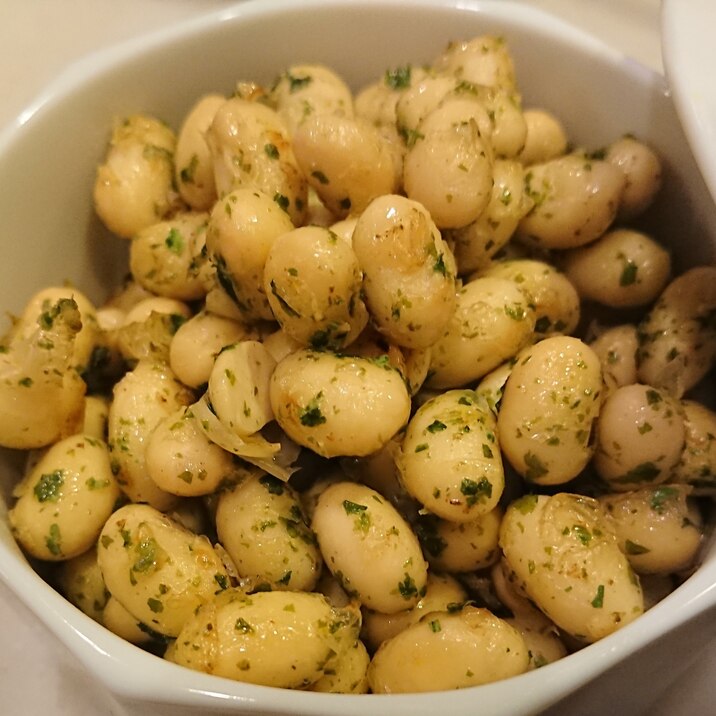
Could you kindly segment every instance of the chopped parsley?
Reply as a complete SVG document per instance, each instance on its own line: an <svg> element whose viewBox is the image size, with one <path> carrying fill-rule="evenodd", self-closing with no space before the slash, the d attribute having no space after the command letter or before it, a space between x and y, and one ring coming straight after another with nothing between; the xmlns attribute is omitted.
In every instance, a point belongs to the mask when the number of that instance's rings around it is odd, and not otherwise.
<svg viewBox="0 0 716 716"><path fill-rule="evenodd" d="M644 554L650 552L650 549L643 546L639 544L627 539L625 543L625 553L628 555L639 555Z"/></svg>
<svg viewBox="0 0 716 716"><path fill-rule="evenodd" d="M175 228L171 228L165 240L166 247L173 253L179 255L183 252L185 245L184 239L179 231Z"/></svg>
<svg viewBox="0 0 716 716"><path fill-rule="evenodd" d="M659 468L652 462L644 462L629 470L626 474L615 480L615 482L622 483L627 483L652 482L661 472Z"/></svg>
<svg viewBox="0 0 716 716"><path fill-rule="evenodd" d="M541 461L539 457L530 451L524 454L524 461L527 467L525 477L529 480L536 480L548 473L548 469Z"/></svg>
<svg viewBox="0 0 716 716"><path fill-rule="evenodd" d="M234 626L235 630L245 634L253 632L254 628L243 618L239 617L236 621Z"/></svg>
<svg viewBox="0 0 716 716"><path fill-rule="evenodd" d="M138 557L130 569L134 572L145 572L156 565L157 555L157 542L152 538L144 538L136 545L135 550Z"/></svg>
<svg viewBox="0 0 716 716"><path fill-rule="evenodd" d="M194 179L199 160L197 155L193 154L188 165L181 169L180 174L180 180L184 183L191 184L189 183L194 183Z"/></svg>
<svg viewBox="0 0 716 716"><path fill-rule="evenodd" d="M161 613L163 610L163 605L161 601L150 597L147 601L148 606L153 613Z"/></svg>
<svg viewBox="0 0 716 716"><path fill-rule="evenodd" d="M406 65L404 66L386 71L384 78L385 84L392 89L398 90L410 87L411 81L411 65Z"/></svg>
<svg viewBox="0 0 716 716"><path fill-rule="evenodd" d="M229 581L227 575L218 573L214 575L214 579L222 591L229 588Z"/></svg>
<svg viewBox="0 0 716 716"><path fill-rule="evenodd" d="M263 485L267 489L270 494L281 495L284 493L284 483L277 478L270 475L264 475L259 479L259 483Z"/></svg>
<svg viewBox="0 0 716 716"><path fill-rule="evenodd" d="M625 287L636 283L638 267L632 260L628 259L625 263L624 267L620 276L619 285Z"/></svg>
<svg viewBox="0 0 716 716"><path fill-rule="evenodd" d="M398 129L399 134L403 139L405 143L408 148L412 147L417 141L424 138L424 135L416 129L410 129L401 126Z"/></svg>
<svg viewBox="0 0 716 716"><path fill-rule="evenodd" d="M418 594L418 590L413 578L406 572L405 577L398 585L398 591L405 600L409 600Z"/></svg>
<svg viewBox="0 0 716 716"><path fill-rule="evenodd" d="M603 606L604 594L605 590L604 585L599 585L595 596L591 602L592 607L597 608L602 608Z"/></svg>
<svg viewBox="0 0 716 716"><path fill-rule="evenodd" d="M677 488L669 487L660 487L655 489L652 495L650 503L650 508L659 514L662 514L668 502L677 497L679 493Z"/></svg>
<svg viewBox="0 0 716 716"><path fill-rule="evenodd" d="M653 406L661 402L662 402L663 398L659 392L653 389L646 390L646 395L647 401L650 406Z"/></svg>
<svg viewBox="0 0 716 716"><path fill-rule="evenodd" d="M35 485L33 491L37 500L42 503L49 501L54 503L59 499L61 487L64 483L64 474L62 470L56 470L51 473L43 474Z"/></svg>
<svg viewBox="0 0 716 716"><path fill-rule="evenodd" d="M437 557L446 549L448 545L445 539L438 533L436 522L429 517L417 523L416 530L417 535L422 546L430 556Z"/></svg>
<svg viewBox="0 0 716 716"><path fill-rule="evenodd" d="M307 405L299 410L299 419L302 425L309 427L314 427L326 423L326 418L321 411L318 402L322 396L322 392L319 392Z"/></svg>
<svg viewBox="0 0 716 716"><path fill-rule="evenodd" d="M45 543L48 550L52 555L57 556L61 554L61 537L59 525L55 523L50 525L49 534L45 539Z"/></svg>
<svg viewBox="0 0 716 716"><path fill-rule="evenodd" d="M273 197L273 199L279 206L279 207L285 211L288 211L289 206L291 201L284 195L278 192L276 192Z"/></svg>
<svg viewBox="0 0 716 716"><path fill-rule="evenodd" d="M285 74L289 84L289 92L294 93L305 87L312 82L312 77L308 75L301 77L292 75L289 71Z"/></svg>
<svg viewBox="0 0 716 716"><path fill-rule="evenodd" d="M433 265L433 270L438 273L444 276L448 276L449 272L445 263L444 258L444 254L440 253L435 261Z"/></svg>
<svg viewBox="0 0 716 716"><path fill-rule="evenodd" d="M526 317L527 314L524 308L521 304L514 304L513 306L509 306L505 305L504 308L505 314L512 319L516 321L523 321Z"/></svg>
<svg viewBox="0 0 716 716"><path fill-rule="evenodd" d="M575 535L584 546L588 546L592 539L592 534L586 528L581 525L576 524L571 527L571 533ZM569 528L566 528L566 532L569 533L570 532Z"/></svg>
<svg viewBox="0 0 716 716"><path fill-rule="evenodd" d="M463 478L460 485L460 492L467 497L467 505L471 506L485 499L489 499L492 495L492 484L485 478L481 478L478 482L469 478Z"/></svg>
<svg viewBox="0 0 716 716"><path fill-rule="evenodd" d="M345 512L349 515L362 513L368 509L367 505L362 505L348 500L344 500L343 505Z"/></svg>
<svg viewBox="0 0 716 716"><path fill-rule="evenodd" d="M427 427L427 432L434 433L442 431L446 429L446 424L436 419Z"/></svg>
<svg viewBox="0 0 716 716"><path fill-rule="evenodd" d="M514 501L511 506L524 515L531 513L537 505L538 501L538 495L534 494L527 494Z"/></svg>

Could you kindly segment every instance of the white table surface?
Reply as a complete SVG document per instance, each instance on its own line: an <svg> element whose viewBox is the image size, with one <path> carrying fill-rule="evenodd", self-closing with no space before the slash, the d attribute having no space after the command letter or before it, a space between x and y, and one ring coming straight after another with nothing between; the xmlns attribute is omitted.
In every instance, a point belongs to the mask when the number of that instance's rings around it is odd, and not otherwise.
<svg viewBox="0 0 716 716"><path fill-rule="evenodd" d="M12 121L21 110L56 73L76 58L107 45L226 5L226 0L0 0L0 127ZM2 630L0 657L0 712L5 716L48 714L55 716L93 716L101 714L124 715L124 709L90 679L73 657L37 620L11 591L0 582L0 623ZM658 0L522 0L559 15L601 37L630 56L657 70L661 70ZM716 712L716 643L694 655L686 674L665 690L656 683L644 700L650 716L699 716ZM618 704L608 704L609 715L621 714Z"/></svg>

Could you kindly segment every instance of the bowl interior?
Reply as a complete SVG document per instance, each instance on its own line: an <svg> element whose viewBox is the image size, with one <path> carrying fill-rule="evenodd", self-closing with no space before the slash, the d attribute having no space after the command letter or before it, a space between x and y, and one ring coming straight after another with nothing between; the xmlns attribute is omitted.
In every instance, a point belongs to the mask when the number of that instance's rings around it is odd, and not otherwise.
<svg viewBox="0 0 716 716"><path fill-rule="evenodd" d="M338 71L356 91L394 66L430 62L449 41L488 33L504 36L513 54L525 106L547 107L563 119L573 143L595 149L628 132L653 144L665 160L665 190L645 225L673 251L677 269L716 260L716 212L689 152L661 78L578 31L531 8L502 1L341 0L294 3L285 0L242 3L215 14L112 49L76 65L60 77L0 139L0 214L3 218L3 260L0 264L0 307L17 312L36 289L69 280L99 302L126 272L126 243L107 235L94 215L90 198L95 168L103 154L113 119L135 112L154 114L175 127L196 99L209 91L230 92L239 78L268 83L287 65L298 62L322 62ZM68 604L34 574L15 545L7 527L5 502L0 501L0 574L111 690L136 698L271 713L358 714L370 709L393 714L436 713L446 695L383 697L335 697L252 687L178 669L118 640ZM520 677L524 689L509 681L480 688L484 713L527 714L551 704L630 652L697 612L707 585L716 581L716 557L711 549L697 575L676 592L667 608L658 608L617 634L546 669L559 678L546 679L536 672ZM6 501L20 467L20 456L5 450L0 457L0 485ZM448 696L452 713L470 713L474 708L474 694L457 692Z"/></svg>

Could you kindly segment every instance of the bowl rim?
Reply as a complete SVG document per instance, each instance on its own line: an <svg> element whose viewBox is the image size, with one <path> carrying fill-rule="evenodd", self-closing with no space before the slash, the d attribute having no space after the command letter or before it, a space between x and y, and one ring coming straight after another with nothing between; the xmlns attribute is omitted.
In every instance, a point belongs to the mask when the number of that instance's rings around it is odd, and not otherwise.
<svg viewBox="0 0 716 716"><path fill-rule="evenodd" d="M318 716L331 716L339 711L346 716L362 714L368 709L390 708L391 714L432 715L442 707L446 692L397 695L343 695L293 691L242 683L189 670L155 657L113 634L74 607L32 570L17 546L0 540L0 577L63 643L67 644L89 672L98 677L112 693L129 698L242 711L269 706L276 714L309 713ZM470 713L474 710L475 688L491 707L490 714L532 713L554 703L602 673L629 654L650 642L657 624L660 634L670 631L716 603L716 558L708 561L680 587L638 619L607 638L555 663L504 681L449 693L453 713ZM247 0L96 52L69 65L0 135L0 161L25 126L57 105L89 79L115 69L140 54L205 32L216 24L240 22L254 18L269 18L276 13L318 11L323 8L372 7L404 7L402 0L304 0L294 6L290 0ZM519 28L537 28L544 38L578 48L619 69L662 95L666 93L663 77L578 28L535 7L504 0L411 0L411 6L485 14ZM6 523L0 523L0 537L11 536ZM501 703L508 688L512 701ZM548 678L558 669L559 680Z"/></svg>
<svg viewBox="0 0 716 716"><path fill-rule="evenodd" d="M694 34L694 28L710 27L709 20L716 19L716 11L710 0L662 0L661 12L662 50L665 72L676 109L695 158L713 199L716 203L716 90L708 89L714 86L707 74L698 70L708 64L708 59L716 59L716 50L703 33Z"/></svg>

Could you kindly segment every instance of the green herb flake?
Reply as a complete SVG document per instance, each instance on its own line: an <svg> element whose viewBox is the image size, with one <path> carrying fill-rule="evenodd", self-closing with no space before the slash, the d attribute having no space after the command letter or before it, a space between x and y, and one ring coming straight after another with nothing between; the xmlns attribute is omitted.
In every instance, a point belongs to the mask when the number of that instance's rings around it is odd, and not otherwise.
<svg viewBox="0 0 716 716"><path fill-rule="evenodd" d="M365 505L359 504L352 502L348 500L343 500L343 507L347 515L352 515L359 514L367 510L369 508Z"/></svg>
<svg viewBox="0 0 716 716"><path fill-rule="evenodd" d="M663 401L661 394L657 391L653 389L646 390L647 403L651 406L657 405Z"/></svg>
<svg viewBox="0 0 716 716"><path fill-rule="evenodd" d="M396 90L405 89L411 86L411 74L412 70L410 64L393 69L387 70L384 76L384 83L390 88Z"/></svg>
<svg viewBox="0 0 716 716"><path fill-rule="evenodd" d="M136 545L135 550L138 557L130 569L134 572L146 572L156 566L157 556L157 542L152 538L144 538Z"/></svg>
<svg viewBox="0 0 716 716"><path fill-rule="evenodd" d="M184 239L181 234L176 228L171 228L165 240L165 244L169 251L179 256L183 252L185 245Z"/></svg>
<svg viewBox="0 0 716 716"><path fill-rule="evenodd" d="M259 479L259 483L263 485L267 489L270 494L281 495L284 493L284 483L277 478L269 475L264 475Z"/></svg>
<svg viewBox="0 0 716 716"><path fill-rule="evenodd" d="M245 634L254 632L254 628L243 618L239 617L235 622L234 629L239 632Z"/></svg>
<svg viewBox="0 0 716 716"><path fill-rule="evenodd" d="M638 427L638 432L642 435L643 435L653 430L652 425L648 422L644 422L643 424Z"/></svg>
<svg viewBox="0 0 716 716"><path fill-rule="evenodd" d="M409 148L415 145L418 140L424 139L424 135L416 129L409 129L401 126L398 129L399 134L403 139L407 147Z"/></svg>
<svg viewBox="0 0 716 716"><path fill-rule="evenodd" d="M109 486L109 480L105 479L103 480L99 480L94 477L89 477L85 482L86 487L90 490L93 491L98 489L102 489Z"/></svg>
<svg viewBox="0 0 716 716"><path fill-rule="evenodd" d="M596 594L594 598L591 602L592 607L597 608L602 608L603 606L604 594L605 590L604 585L599 585Z"/></svg>
<svg viewBox="0 0 716 716"><path fill-rule="evenodd" d="M533 481L538 479L548 473L548 469L541 461L539 457L530 451L524 454L524 461L527 467L525 475L526 479Z"/></svg>
<svg viewBox="0 0 716 716"><path fill-rule="evenodd" d="M398 590L400 594L405 600L409 600L418 595L418 590L413 578L406 572L404 579L398 585Z"/></svg>
<svg viewBox="0 0 716 716"><path fill-rule="evenodd" d="M308 404L299 410L299 419L302 425L309 427L314 427L326 423L326 418L323 414L318 404L318 400L322 397L322 393L320 391Z"/></svg>
<svg viewBox="0 0 716 716"><path fill-rule="evenodd" d="M625 553L628 555L639 555L644 554L650 552L650 549L632 541L627 539L625 543Z"/></svg>
<svg viewBox="0 0 716 716"><path fill-rule="evenodd" d="M485 478L481 478L478 482L469 478L463 478L460 485L460 492L467 497L467 505L470 506L488 499L492 496L492 484Z"/></svg>
<svg viewBox="0 0 716 716"><path fill-rule="evenodd" d="M62 553L61 546L61 535L59 525L55 523L50 525L49 534L45 539L45 543L48 550L53 556L58 556Z"/></svg>
<svg viewBox="0 0 716 716"><path fill-rule="evenodd" d="M579 540L584 546L588 546L592 539L592 534L586 528L581 525L576 524L572 526L571 531Z"/></svg>
<svg viewBox="0 0 716 716"><path fill-rule="evenodd" d="M273 199L283 211L288 211L290 200L284 195L278 192L276 192L273 197Z"/></svg>
<svg viewBox="0 0 716 716"><path fill-rule="evenodd" d="M416 446L414 453L415 452L416 453L428 450L429 446L428 447L428 443L421 443Z"/></svg>
<svg viewBox="0 0 716 716"><path fill-rule="evenodd" d="M441 631L441 625L439 619L434 619L436 620L431 620L429 623L430 628L433 633L437 633Z"/></svg>
<svg viewBox="0 0 716 716"><path fill-rule="evenodd" d="M482 449L483 455L484 457L489 459L494 457L492 450L489 445L488 445L484 443L482 445Z"/></svg>
<svg viewBox="0 0 716 716"><path fill-rule="evenodd" d="M163 604L159 599L150 598L146 601L148 606L153 613L161 613L163 610Z"/></svg>
<svg viewBox="0 0 716 716"><path fill-rule="evenodd" d="M264 151L267 156L272 159L279 159L279 151L275 144L270 143L264 144Z"/></svg>
<svg viewBox="0 0 716 716"><path fill-rule="evenodd" d="M526 318L527 314L524 308L521 304L515 304L511 306L504 305L504 311L507 316L516 321L522 321Z"/></svg>
<svg viewBox="0 0 716 716"><path fill-rule="evenodd" d="M434 433L442 431L446 429L446 424L436 419L427 427L427 432Z"/></svg>
<svg viewBox="0 0 716 716"><path fill-rule="evenodd" d="M23 387L31 387L33 383L33 379L28 376L26 376L19 380L18 384Z"/></svg>
<svg viewBox="0 0 716 716"><path fill-rule="evenodd" d="M294 93L305 87L311 83L313 78L309 75L302 76L297 76L293 75L288 71L285 76L289 84L289 92Z"/></svg>
<svg viewBox="0 0 716 716"><path fill-rule="evenodd" d="M34 495L38 501L42 503L47 502L57 502L60 496L60 492L64 481L64 474L62 470L56 470L50 473L42 474L40 478L33 488Z"/></svg>
<svg viewBox="0 0 716 716"><path fill-rule="evenodd" d="M679 492L677 488L669 487L658 487L652 494L650 505L651 509L660 514L662 514L668 502L674 499L678 496Z"/></svg>
<svg viewBox="0 0 716 716"><path fill-rule="evenodd" d="M538 495L534 494L528 494L519 498L512 503L511 507L518 510L521 514L526 515L533 512L538 502Z"/></svg>
<svg viewBox="0 0 716 716"><path fill-rule="evenodd" d="M120 528L120 533L122 537L123 541L123 547L127 548L127 547L131 546L132 542L131 538L131 534L127 529Z"/></svg>
<svg viewBox="0 0 716 716"><path fill-rule="evenodd" d="M625 261L625 264L621 274L619 282L620 286L624 287L632 285L636 282L638 269L637 265L630 259Z"/></svg>
<svg viewBox="0 0 716 716"><path fill-rule="evenodd" d="M437 557L445 550L448 545L446 541L437 531L437 527L435 523L432 519L428 518L417 523L416 528L416 532L422 546L432 557Z"/></svg>
<svg viewBox="0 0 716 716"><path fill-rule="evenodd" d="M661 472L659 468L652 462L644 462L646 463L641 463L629 471L624 475L614 480L615 482L622 483L637 483L644 482L648 483L653 481Z"/></svg>
<svg viewBox="0 0 716 716"><path fill-rule="evenodd" d="M194 183L195 174L199 161L198 154L193 154L188 165L182 168L180 172L180 179L182 183L189 184Z"/></svg>
<svg viewBox="0 0 716 716"><path fill-rule="evenodd" d="M440 253L435 261L433 265L433 271L437 272L444 276L449 276L449 272L444 260L444 254Z"/></svg>
<svg viewBox="0 0 716 716"><path fill-rule="evenodd" d="M214 579L222 591L228 589L230 585L229 582L228 575L218 573L214 575Z"/></svg>

